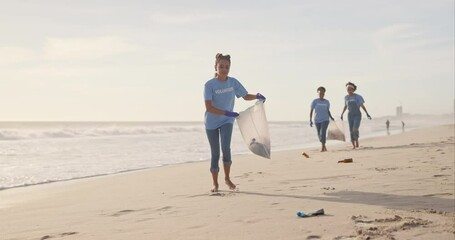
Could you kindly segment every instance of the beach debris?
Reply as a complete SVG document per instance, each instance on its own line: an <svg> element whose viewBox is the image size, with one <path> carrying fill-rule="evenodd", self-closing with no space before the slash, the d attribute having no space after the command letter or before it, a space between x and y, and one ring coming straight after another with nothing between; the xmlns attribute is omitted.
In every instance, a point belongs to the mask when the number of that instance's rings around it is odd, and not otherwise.
<svg viewBox="0 0 455 240"><path fill-rule="evenodd" d="M352 163L353 161L353 159L351 158L346 158L348 159L339 160L338 163Z"/></svg>
<svg viewBox="0 0 455 240"><path fill-rule="evenodd" d="M302 154L304 157L309 158L309 155L307 153L303 152Z"/></svg>
<svg viewBox="0 0 455 240"><path fill-rule="evenodd" d="M304 213L306 212L300 212L302 211L297 212L297 216L302 218L314 216L323 215L325 214L324 209L320 209L314 212Z"/></svg>
<svg viewBox="0 0 455 240"><path fill-rule="evenodd" d="M269 147L266 145L257 141L256 138L252 138L252 139L248 147L250 150L252 152L257 155L265 157L270 159L271 158L266 156L270 156L270 147Z"/></svg>

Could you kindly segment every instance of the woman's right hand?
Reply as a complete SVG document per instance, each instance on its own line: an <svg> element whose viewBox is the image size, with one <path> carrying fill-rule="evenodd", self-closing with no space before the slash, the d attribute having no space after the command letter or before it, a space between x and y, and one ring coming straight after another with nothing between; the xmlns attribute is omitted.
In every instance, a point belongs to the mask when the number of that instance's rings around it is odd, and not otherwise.
<svg viewBox="0 0 455 240"><path fill-rule="evenodd" d="M223 115L230 117L238 117L239 115L237 112L225 111L225 114Z"/></svg>

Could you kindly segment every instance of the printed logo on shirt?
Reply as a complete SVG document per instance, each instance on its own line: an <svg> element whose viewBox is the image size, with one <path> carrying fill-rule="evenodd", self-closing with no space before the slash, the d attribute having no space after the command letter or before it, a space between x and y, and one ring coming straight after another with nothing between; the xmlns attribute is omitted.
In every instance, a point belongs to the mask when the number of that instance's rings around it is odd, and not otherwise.
<svg viewBox="0 0 455 240"><path fill-rule="evenodd" d="M215 94L221 94L234 91L234 88L232 87L228 87L230 88L220 89L215 90Z"/></svg>

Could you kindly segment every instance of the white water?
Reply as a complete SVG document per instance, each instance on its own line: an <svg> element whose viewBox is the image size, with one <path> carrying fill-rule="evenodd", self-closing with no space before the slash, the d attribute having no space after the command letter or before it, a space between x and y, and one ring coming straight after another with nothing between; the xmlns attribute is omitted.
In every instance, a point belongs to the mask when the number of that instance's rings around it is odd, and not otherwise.
<svg viewBox="0 0 455 240"><path fill-rule="evenodd" d="M95 176L181 163L208 160L210 156L210 150L206 137L203 122L0 122L0 189ZM257 161L273 161L273 152L279 150L294 149L320 146L314 128L310 128L306 122L269 122L272 145L272 160L258 158ZM407 130L444 124L453 124L453 114L444 116L416 116L405 119ZM363 119L360 132L361 138L386 135L385 126L385 118L370 120ZM249 153L235 124L231 147L233 155ZM402 132L401 121L391 119L391 134L398 134ZM328 141L328 149L332 145L341 143ZM235 165L235 155L233 159ZM207 172L209 167L207 162Z"/></svg>

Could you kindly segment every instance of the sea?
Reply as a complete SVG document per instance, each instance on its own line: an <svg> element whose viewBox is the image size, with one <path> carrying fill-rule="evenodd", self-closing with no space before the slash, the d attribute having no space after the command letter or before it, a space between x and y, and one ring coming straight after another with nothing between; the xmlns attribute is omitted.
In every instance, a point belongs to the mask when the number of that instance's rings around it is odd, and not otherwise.
<svg viewBox="0 0 455 240"><path fill-rule="evenodd" d="M193 162L207 161L207 172L209 168L210 150L203 122L0 122L0 190L29 186L40 184L121 173L125 172ZM398 134L415 129L448 124L454 124L454 114L433 116L421 115L410 115L399 118L389 118L383 117L371 120L363 119L360 130L360 139ZM250 161L278 161L273 158L273 151L297 149L305 149L320 146L316 133L315 127L310 127L308 122L268 122L272 149L272 158L268 159L257 157ZM231 147L234 163L236 154L251 154L243 140L236 123L234 125ZM328 141L327 146L329 150L332 145L346 144L349 148L350 142ZM347 121L336 120L344 126L344 131L348 133ZM389 131L387 132L385 123L388 118L391 122ZM401 127L404 121L405 127Z"/></svg>

